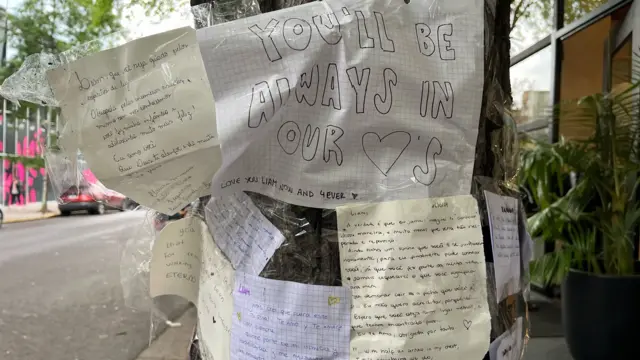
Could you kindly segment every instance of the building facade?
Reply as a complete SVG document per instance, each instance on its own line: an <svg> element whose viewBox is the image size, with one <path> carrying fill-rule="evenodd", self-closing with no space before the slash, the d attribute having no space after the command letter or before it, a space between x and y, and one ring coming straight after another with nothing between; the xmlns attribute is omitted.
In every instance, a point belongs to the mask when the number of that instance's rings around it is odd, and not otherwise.
<svg viewBox="0 0 640 360"><path fill-rule="evenodd" d="M633 82L632 67L636 63L636 74L640 69L640 0L515 0L516 6L521 2L530 9L519 17L516 10L516 17L512 32L511 76L513 101L513 113L520 132L524 132L535 138L556 142L560 138L583 138L591 135L585 131L564 126L561 114L553 116L553 108L562 107L564 102L570 102L592 94L606 92L628 86Z"/></svg>
<svg viewBox="0 0 640 360"><path fill-rule="evenodd" d="M22 186L23 191L16 205L23 205L27 203L42 201L46 170L44 167L32 167L28 164L20 161L16 161L16 156L30 158L42 158L45 145L50 144L53 138L48 134L55 134L58 116L51 108L41 107L28 107L24 106L18 111L18 107L0 98L1 105L0 112L0 164L2 171L0 178L0 206L12 205L10 192L13 181L18 180ZM49 190L47 194L49 200L55 200L55 195L48 181Z"/></svg>

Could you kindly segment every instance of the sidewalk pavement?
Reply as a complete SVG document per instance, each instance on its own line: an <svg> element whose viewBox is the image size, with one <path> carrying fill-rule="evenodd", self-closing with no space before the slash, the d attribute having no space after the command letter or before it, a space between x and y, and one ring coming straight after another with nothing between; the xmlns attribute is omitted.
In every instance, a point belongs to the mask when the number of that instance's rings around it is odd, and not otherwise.
<svg viewBox="0 0 640 360"><path fill-rule="evenodd" d="M150 346L139 354L136 360L189 360L189 349L196 324L197 314L195 307L192 307L174 322L175 326L170 326L151 343Z"/></svg>
<svg viewBox="0 0 640 360"><path fill-rule="evenodd" d="M538 334L534 333L536 326L536 322L551 321L561 328L561 324L562 320L559 315L561 314L560 306L559 302L545 297L537 292L531 291L531 301L540 304L541 309L529 313L532 325L532 336L528 341L523 360L573 360L565 341L564 337L560 336L555 336L543 337L547 334ZM549 316L544 316L542 312L545 311L542 307L555 307L559 318L548 319ZM553 335L561 335L559 332Z"/></svg>
<svg viewBox="0 0 640 360"><path fill-rule="evenodd" d="M43 214L40 211L42 206L42 202L29 203L25 205L18 205L4 206L0 207L4 214L4 223L13 223L44 219L60 215L59 214L58 206L56 201L49 201L47 205L49 212Z"/></svg>

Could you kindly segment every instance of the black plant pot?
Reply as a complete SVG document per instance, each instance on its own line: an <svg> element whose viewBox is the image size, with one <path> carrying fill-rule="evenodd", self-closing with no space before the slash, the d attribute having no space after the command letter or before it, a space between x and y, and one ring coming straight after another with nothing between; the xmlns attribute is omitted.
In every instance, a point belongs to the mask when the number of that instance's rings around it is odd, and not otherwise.
<svg viewBox="0 0 640 360"><path fill-rule="evenodd" d="M640 276L624 276L596 275L576 270L571 270L562 285L563 322L566 340L571 353L575 360L615 360L640 359Z"/></svg>

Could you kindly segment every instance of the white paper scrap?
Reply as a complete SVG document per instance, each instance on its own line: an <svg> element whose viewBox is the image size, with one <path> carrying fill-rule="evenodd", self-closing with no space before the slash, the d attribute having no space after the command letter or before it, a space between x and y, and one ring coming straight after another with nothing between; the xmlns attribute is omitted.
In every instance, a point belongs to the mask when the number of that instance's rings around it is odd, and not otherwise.
<svg viewBox="0 0 640 360"><path fill-rule="evenodd" d="M452 197L396 201L337 208L342 281L353 290L351 359L371 359L410 358L439 360L482 359L488 348L491 327L486 285L486 267L483 248L483 240L477 202L471 195Z"/></svg>
<svg viewBox="0 0 640 360"><path fill-rule="evenodd" d="M152 297L169 294L181 296L194 304L198 303L198 289L201 266L201 254L202 232L201 227L202 221L196 218L189 217L167 224L157 236L153 246L150 267L150 293Z"/></svg>
<svg viewBox="0 0 640 360"><path fill-rule="evenodd" d="M131 41L124 45L81 58L48 72L48 80L67 122L63 136L66 144L72 144L80 149L91 170L104 185L130 197L141 204L167 214L173 214L192 201L210 192L211 179L222 162L218 136L214 102L196 39L195 30L186 27Z"/></svg>
<svg viewBox="0 0 640 360"><path fill-rule="evenodd" d="M349 203L467 194L470 190L484 77L484 2L480 0L445 1L437 0L412 1L408 4L385 0L326 0L212 26L196 32L218 109L218 123L225 163L212 181L212 194L220 198L237 191L255 191L295 205L330 208Z"/></svg>
<svg viewBox="0 0 640 360"><path fill-rule="evenodd" d="M523 201L519 201L518 231L521 247L521 255L523 264L524 274L529 274L530 263L533 259L534 249L535 244L534 243L527 228L527 220L526 213L523 208L524 206L522 202Z"/></svg>
<svg viewBox="0 0 640 360"><path fill-rule="evenodd" d="M519 317L509 331L504 333L491 343L489 352L491 360L520 360L521 358L524 341L523 334L523 318Z"/></svg>
<svg viewBox="0 0 640 360"><path fill-rule="evenodd" d="M205 224L203 224L202 270L200 276L200 289L198 303L198 337L203 360L222 360L230 358L230 350L233 304L233 290L235 278L235 272L232 266L215 244Z"/></svg>
<svg viewBox="0 0 640 360"><path fill-rule="evenodd" d="M521 261L518 221L518 215L519 211L517 198L502 196L486 191L484 191L490 225L492 243L496 285L496 297L498 302L512 294L517 293L520 289Z"/></svg>
<svg viewBox="0 0 640 360"><path fill-rule="evenodd" d="M225 198L211 198L205 209L207 222L213 234L215 241L223 252L227 255L235 269L249 274L256 275L260 273L284 240L284 236L260 211L253 203L250 197L242 192L240 192Z"/></svg>
<svg viewBox="0 0 640 360"><path fill-rule="evenodd" d="M231 360L262 359L322 359L349 360L349 352L351 292L348 288L313 285L267 279L243 273L237 272L233 295L234 299L233 324L231 340Z"/></svg>

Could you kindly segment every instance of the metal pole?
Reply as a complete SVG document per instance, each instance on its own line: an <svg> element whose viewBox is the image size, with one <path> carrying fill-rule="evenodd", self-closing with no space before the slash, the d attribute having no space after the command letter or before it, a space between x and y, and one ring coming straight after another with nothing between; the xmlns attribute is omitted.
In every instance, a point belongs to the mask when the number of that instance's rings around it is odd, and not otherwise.
<svg viewBox="0 0 640 360"><path fill-rule="evenodd" d="M51 138L51 122L53 119L51 111L51 108L48 108L47 113L47 121L46 119L47 125L47 133L46 144L47 150L50 146ZM44 151L42 155L44 156Z"/></svg>
<svg viewBox="0 0 640 360"><path fill-rule="evenodd" d="M3 143L2 153L5 154L7 153L6 145L7 127L7 122L8 120L6 112L7 106L6 99L3 99L2 112L2 145ZM0 189L0 205L5 206L5 196L4 192L5 184L5 158L2 158L2 160L0 163L0 180L1 184Z"/></svg>
<svg viewBox="0 0 640 360"><path fill-rule="evenodd" d="M553 34L551 45L553 53L552 67L553 71L552 76L552 88L551 95L552 107L555 109L560 102L561 98L560 92L561 88L562 55L563 49L562 42L557 36L557 34ZM556 31L561 30L564 25L565 4L563 0L557 0L554 4L554 17L553 22L554 30ZM554 111L551 124L550 123L549 139L551 143L556 143L559 139L559 132L560 122L559 111Z"/></svg>
<svg viewBox="0 0 640 360"><path fill-rule="evenodd" d="M24 140L23 143L23 156L31 157L29 156L31 156L30 141L30 109L28 108L27 107L26 112L25 126L26 130L26 144ZM26 145L26 150L25 148Z"/></svg>
<svg viewBox="0 0 640 360"><path fill-rule="evenodd" d="M25 140L22 145L23 149L23 156L31 157L30 138L30 110L27 106L26 113L25 125L26 129L26 135ZM28 196L30 188L29 183L29 169L23 163L25 187L24 198L24 205L28 204Z"/></svg>
<svg viewBox="0 0 640 360"><path fill-rule="evenodd" d="M17 155L18 143L18 130L19 126L18 122L19 122L17 109L17 105L14 104L12 113L14 116L14 155Z"/></svg>
<svg viewBox="0 0 640 360"><path fill-rule="evenodd" d="M7 153L6 145L7 127L7 120L8 122L7 113L7 103L6 99L3 99L2 113L3 117L2 128L3 132L2 133L2 141L3 147L2 151L3 153Z"/></svg>
<svg viewBox="0 0 640 360"><path fill-rule="evenodd" d="M38 108L37 114L36 117L36 130L35 128L36 134L36 148L34 156L37 156L41 151L40 137L41 133L41 108Z"/></svg>
<svg viewBox="0 0 640 360"><path fill-rule="evenodd" d="M0 62L0 66L4 67L6 62L8 45L8 12L9 0L7 0L6 3L5 11L4 16L5 16L4 29L4 34L3 38L4 38L1 51Z"/></svg>

